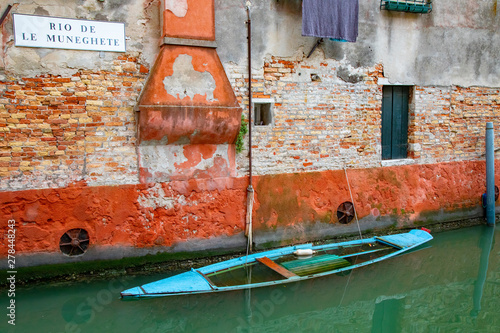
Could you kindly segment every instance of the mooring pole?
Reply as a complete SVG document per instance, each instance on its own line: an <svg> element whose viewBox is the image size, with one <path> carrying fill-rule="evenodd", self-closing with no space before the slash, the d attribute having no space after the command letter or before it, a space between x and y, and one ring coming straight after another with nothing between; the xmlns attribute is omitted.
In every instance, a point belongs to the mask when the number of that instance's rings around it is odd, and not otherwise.
<svg viewBox="0 0 500 333"><path fill-rule="evenodd" d="M486 189L487 187L486 196L486 218L488 226L495 226L495 184L494 149L494 130L492 121L486 124L486 137L485 141L486 145Z"/></svg>

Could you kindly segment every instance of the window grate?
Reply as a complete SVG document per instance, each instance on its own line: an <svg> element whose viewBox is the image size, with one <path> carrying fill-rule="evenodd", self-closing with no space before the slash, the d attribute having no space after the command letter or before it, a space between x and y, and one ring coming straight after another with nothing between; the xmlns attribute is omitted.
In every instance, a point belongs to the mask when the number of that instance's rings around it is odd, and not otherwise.
<svg viewBox="0 0 500 333"><path fill-rule="evenodd" d="M423 14L432 12L432 0L381 0L380 4L380 8L384 10L406 12L417 13L421 13Z"/></svg>
<svg viewBox="0 0 500 333"><path fill-rule="evenodd" d="M83 255L86 251L89 245L89 233L84 229L78 228L76 229L71 229L66 232L61 236L59 245L62 253L69 256L74 256Z"/></svg>

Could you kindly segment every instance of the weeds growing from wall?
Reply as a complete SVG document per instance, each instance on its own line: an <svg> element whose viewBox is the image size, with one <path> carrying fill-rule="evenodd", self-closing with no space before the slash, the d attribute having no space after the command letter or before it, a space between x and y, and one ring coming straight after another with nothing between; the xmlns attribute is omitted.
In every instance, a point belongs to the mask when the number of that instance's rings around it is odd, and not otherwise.
<svg viewBox="0 0 500 333"><path fill-rule="evenodd" d="M236 153L241 153L243 149L244 145L244 141L243 140L245 136L248 132L248 123L243 114L242 113L241 120L241 124L236 141Z"/></svg>

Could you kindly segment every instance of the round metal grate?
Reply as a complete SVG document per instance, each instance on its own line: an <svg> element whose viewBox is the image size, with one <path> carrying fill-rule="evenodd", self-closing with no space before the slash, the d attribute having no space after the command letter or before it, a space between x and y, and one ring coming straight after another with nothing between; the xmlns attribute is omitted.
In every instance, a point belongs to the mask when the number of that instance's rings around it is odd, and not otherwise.
<svg viewBox="0 0 500 333"><path fill-rule="evenodd" d="M65 254L69 256L74 256L81 255L85 253L89 245L89 237L88 232L84 229L72 229L67 231L61 236L59 245L61 251Z"/></svg>
<svg viewBox="0 0 500 333"><path fill-rule="evenodd" d="M337 210L337 216L339 223L343 224L347 224L353 220L354 216L354 207L352 203L347 201L341 204L340 204Z"/></svg>

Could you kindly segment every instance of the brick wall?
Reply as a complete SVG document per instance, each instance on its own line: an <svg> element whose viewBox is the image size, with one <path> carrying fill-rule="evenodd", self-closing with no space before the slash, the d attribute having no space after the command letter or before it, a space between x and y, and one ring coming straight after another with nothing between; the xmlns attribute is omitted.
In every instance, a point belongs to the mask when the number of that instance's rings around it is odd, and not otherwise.
<svg viewBox="0 0 500 333"><path fill-rule="evenodd" d="M450 144L449 115L450 115L450 87L416 87L413 92L410 109L408 133L409 149L409 157L420 161L423 163L430 163L443 160L444 161L449 160L453 154Z"/></svg>
<svg viewBox="0 0 500 333"><path fill-rule="evenodd" d="M134 58L122 56L114 60L114 71L80 71L69 77L46 75L30 78L7 78L0 83L0 188L5 191L25 189L59 187L82 181L90 185L136 184L138 180L134 108L149 70ZM290 58L268 57L260 71L253 73L253 98L272 98L274 102L274 126L254 126L253 153L254 171L257 175L331 170L347 167L363 168L381 166L380 151L380 124L382 89L377 80L383 76L383 67L363 68L352 68L348 64L318 56L309 59L300 56ZM500 92L499 88L449 86L445 87L415 87L411 98L409 136L409 163L426 164L453 161L480 160L484 158L484 123L495 120L500 108ZM233 87L243 108L247 114L247 66L225 65ZM247 173L247 153L237 155L238 173L241 177ZM319 80L312 79L315 74Z"/></svg>
<svg viewBox="0 0 500 333"><path fill-rule="evenodd" d="M253 73L253 98L271 98L275 101L273 126L254 127L253 146L253 166L256 174L270 174L329 170L347 167L364 168L381 166L381 108L383 79L383 69L381 65L367 68L354 68L343 62L317 56L309 59L300 56L289 58L270 57L266 60L262 69ZM500 96L498 88L472 87L425 87L415 86L410 100L409 147L408 161L404 162L421 164L484 159L484 143L485 123L492 120L497 128L495 115L500 113ZM248 119L247 75L245 66L228 66L229 76L239 100ZM240 175L247 171L243 152L239 157ZM319 80L313 80L315 74ZM498 138L495 145L500 145Z"/></svg>
<svg viewBox="0 0 500 333"><path fill-rule="evenodd" d="M137 59L120 56L114 62L114 71L80 71L69 77L45 75L30 78L10 77L0 83L0 189L11 190L56 187L62 187L75 182L83 181L91 185L137 183L137 157L135 149L136 130L134 108L148 71Z"/></svg>
<svg viewBox="0 0 500 333"><path fill-rule="evenodd" d="M409 136L411 156L421 163L433 163L445 161L463 161L484 159L485 148L484 144L485 136L485 122L493 122L498 132L498 123L495 116L500 115L500 92L499 88L473 87L462 87L452 86L450 87L419 87L415 88L414 110L411 114L409 130ZM500 142L497 138L495 146L499 146Z"/></svg>
<svg viewBox="0 0 500 333"><path fill-rule="evenodd" d="M282 59L275 56L265 60L264 68L258 73L253 73L253 97L274 99L274 126L255 126L253 143L255 171L259 174L265 174L318 171L354 166L359 168L374 166L380 154L380 129L381 87L377 85L377 78L383 75L381 67L355 69L345 64L330 59L308 60L301 57ZM248 76L244 74L245 67L235 67L230 69L232 82L241 104L248 105L246 83ZM343 79L337 76L339 71L350 73ZM358 81L356 84L344 81L344 79ZM248 116L248 108L244 107Z"/></svg>

